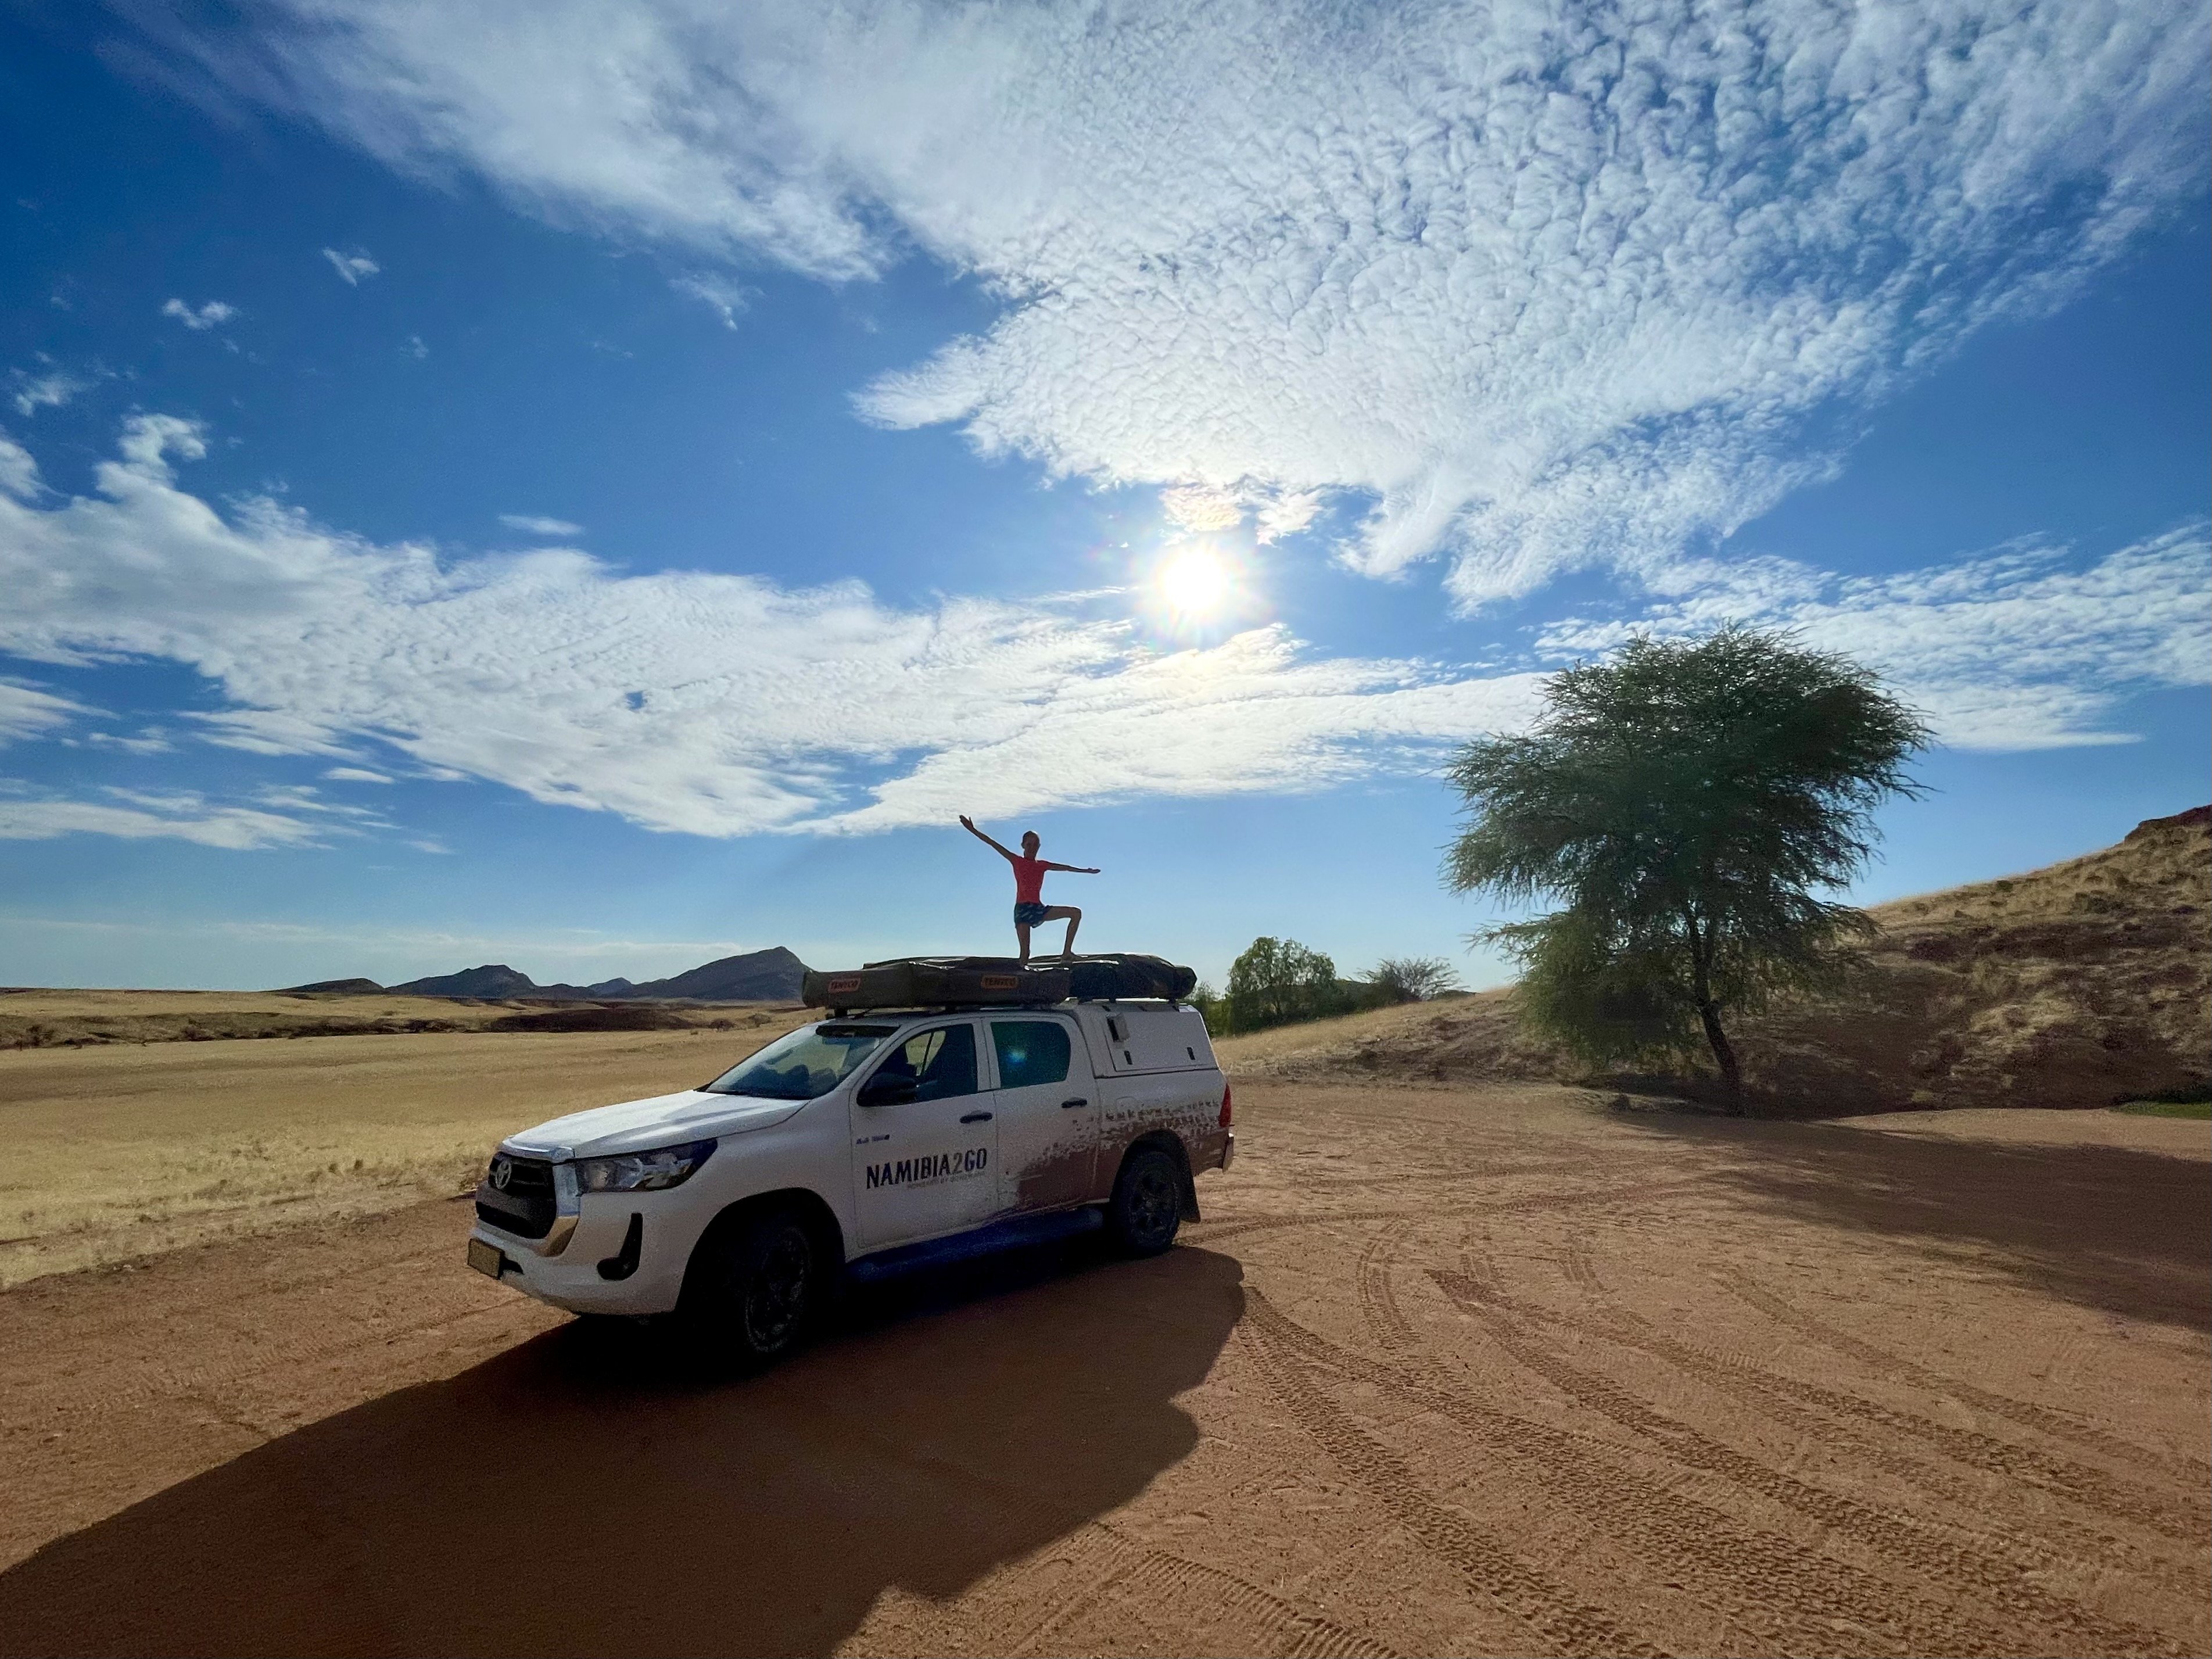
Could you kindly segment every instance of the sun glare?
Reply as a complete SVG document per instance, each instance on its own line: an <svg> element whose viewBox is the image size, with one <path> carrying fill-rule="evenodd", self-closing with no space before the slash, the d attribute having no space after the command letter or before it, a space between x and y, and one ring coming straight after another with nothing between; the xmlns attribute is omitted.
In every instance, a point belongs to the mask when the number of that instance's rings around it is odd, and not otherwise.
<svg viewBox="0 0 2212 1659"><path fill-rule="evenodd" d="M1187 617L1202 620L1219 609L1231 595L1235 579L1227 563L1218 555L1202 548L1190 548L1179 552L1163 563L1154 579L1161 596L1174 611Z"/></svg>

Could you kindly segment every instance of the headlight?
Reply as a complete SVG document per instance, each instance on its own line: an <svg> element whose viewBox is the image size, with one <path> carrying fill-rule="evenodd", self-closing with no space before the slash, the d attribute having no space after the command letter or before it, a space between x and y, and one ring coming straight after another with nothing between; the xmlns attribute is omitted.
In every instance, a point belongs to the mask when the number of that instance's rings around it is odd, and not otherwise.
<svg viewBox="0 0 2212 1659"><path fill-rule="evenodd" d="M663 1191L683 1183L703 1164L717 1146L713 1139L684 1145L630 1154L577 1160L574 1164L580 1192Z"/></svg>

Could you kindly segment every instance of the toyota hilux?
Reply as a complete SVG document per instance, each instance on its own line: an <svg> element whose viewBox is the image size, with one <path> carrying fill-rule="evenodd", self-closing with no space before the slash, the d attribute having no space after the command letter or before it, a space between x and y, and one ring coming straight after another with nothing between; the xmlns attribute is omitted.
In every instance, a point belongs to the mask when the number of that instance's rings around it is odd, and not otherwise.
<svg viewBox="0 0 2212 1659"><path fill-rule="evenodd" d="M1197 1210L1194 1175L1228 1165L1234 1153L1231 1093L1197 1009L1165 1001L1088 1002L832 1017L799 1027L701 1087L557 1117L501 1141L477 1190L469 1263L513 1288L577 1314L672 1317L744 1362L767 1362L796 1346L842 1283L1097 1229L1132 1255L1164 1252Z"/></svg>

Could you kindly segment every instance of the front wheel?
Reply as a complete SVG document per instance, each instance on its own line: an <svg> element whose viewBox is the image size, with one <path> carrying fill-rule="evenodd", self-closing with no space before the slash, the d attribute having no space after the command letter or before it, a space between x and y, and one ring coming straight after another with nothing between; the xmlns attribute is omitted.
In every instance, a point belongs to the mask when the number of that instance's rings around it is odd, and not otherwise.
<svg viewBox="0 0 2212 1659"><path fill-rule="evenodd" d="M1176 1162L1165 1150L1156 1146L1139 1148L1127 1159L1118 1177L1108 1210L1109 1228L1120 1249L1130 1255L1148 1256L1163 1253L1173 1245L1182 1218L1181 1178Z"/></svg>
<svg viewBox="0 0 2212 1659"><path fill-rule="evenodd" d="M694 1283L687 1287L684 1311L698 1336L748 1369L769 1364L801 1345L823 1299L825 1271L815 1240L798 1216L786 1210L757 1216L708 1246L708 1255L694 1267Z"/></svg>

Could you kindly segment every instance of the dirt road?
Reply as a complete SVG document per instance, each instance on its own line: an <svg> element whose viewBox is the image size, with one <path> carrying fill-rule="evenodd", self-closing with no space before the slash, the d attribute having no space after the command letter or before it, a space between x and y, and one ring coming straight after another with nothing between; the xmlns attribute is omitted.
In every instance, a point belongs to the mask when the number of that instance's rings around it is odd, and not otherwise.
<svg viewBox="0 0 2212 1659"><path fill-rule="evenodd" d="M1914 1137L1862 1127L1742 1124L1621 1110L1568 1089L1401 1091L1240 1087L1238 1166L1200 1183L1208 1218L1169 1256L1134 1265L1075 1254L1023 1257L873 1295L797 1363L748 1382L702 1379L656 1346L572 1326L459 1267L465 1206L439 1202L32 1283L0 1297L0 1420L9 1474L0 1513L0 1649L9 1652L1848 1653L2205 1652L2209 1640L2212 1138L2203 1125L2147 1124L2135 1146Z"/></svg>

